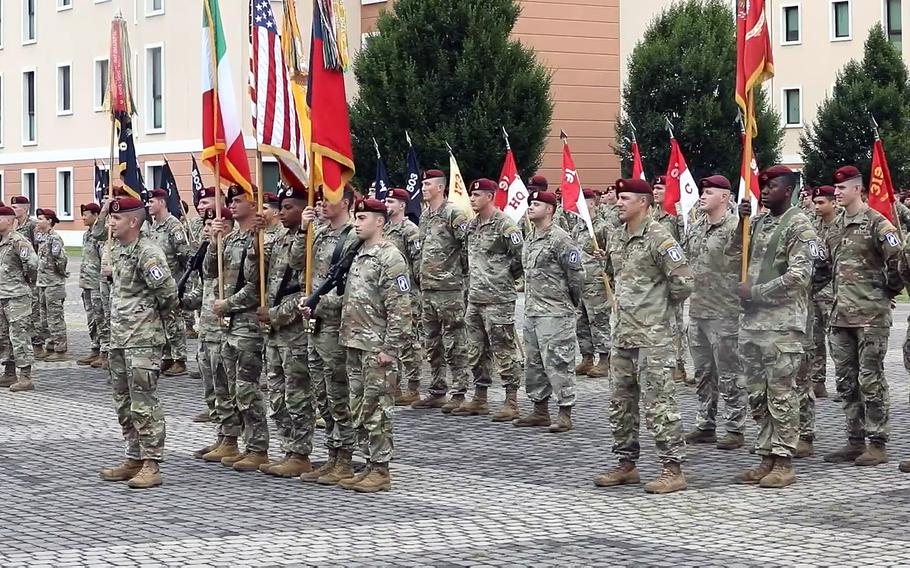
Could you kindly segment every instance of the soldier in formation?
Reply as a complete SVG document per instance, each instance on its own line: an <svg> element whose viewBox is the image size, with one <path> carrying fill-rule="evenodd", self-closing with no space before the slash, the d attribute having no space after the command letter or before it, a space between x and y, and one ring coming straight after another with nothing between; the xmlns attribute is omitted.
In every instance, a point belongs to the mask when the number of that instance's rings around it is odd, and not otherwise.
<svg viewBox="0 0 910 568"><path fill-rule="evenodd" d="M96 222L101 211L100 205L93 203L80 205L83 223L86 228L83 237L82 261L80 265L79 282L79 287L82 291L82 303L85 310L90 341L90 353L75 361L80 365L90 365L102 357L102 353L107 354L109 346L103 341L103 337L109 337L109 332L104 328L109 324L104 315L100 289L101 269L101 259L103 248L103 243L92 236L92 229Z"/></svg>
<svg viewBox="0 0 910 568"><path fill-rule="evenodd" d="M64 361L68 350L67 335L64 313L64 302L66 298L65 284L68 276L67 268L67 257L62 238L54 229L59 220L55 212L50 209L37 209L36 232L40 234L38 250L38 271L36 289L39 308L40 328L46 331L46 342L43 349L39 349L36 358L48 362Z"/></svg>
<svg viewBox="0 0 910 568"><path fill-rule="evenodd" d="M32 244L26 237L16 230L16 212L10 207L0 206L0 272L3 276L0 280L0 344L5 370L0 386L7 387L13 392L30 391L34 389L31 375L34 356L31 334L32 309L31 290L37 279L38 259Z"/></svg>

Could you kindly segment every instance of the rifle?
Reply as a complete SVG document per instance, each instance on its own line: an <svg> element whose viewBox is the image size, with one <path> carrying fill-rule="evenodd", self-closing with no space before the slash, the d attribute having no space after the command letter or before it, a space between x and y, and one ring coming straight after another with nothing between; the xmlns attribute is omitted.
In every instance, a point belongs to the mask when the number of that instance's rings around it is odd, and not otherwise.
<svg viewBox="0 0 910 568"><path fill-rule="evenodd" d="M331 266L327 277L323 284L308 297L304 305L314 312L322 296L337 288L338 294L343 296L347 275L353 262L354 258L359 251L364 241L358 240L339 261Z"/></svg>
<svg viewBox="0 0 910 568"><path fill-rule="evenodd" d="M189 265L178 281L177 284L178 297L182 299L189 279L195 271L201 271L202 264L210 241L204 241L201 245L190 261Z"/></svg>

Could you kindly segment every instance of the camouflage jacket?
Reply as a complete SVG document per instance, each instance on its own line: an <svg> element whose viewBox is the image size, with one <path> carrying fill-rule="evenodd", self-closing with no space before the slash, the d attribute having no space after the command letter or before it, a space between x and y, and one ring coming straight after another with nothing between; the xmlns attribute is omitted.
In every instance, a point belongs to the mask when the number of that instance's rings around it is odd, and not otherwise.
<svg viewBox="0 0 910 568"><path fill-rule="evenodd" d="M474 304L513 303L517 297L515 282L522 274L522 258L523 238L517 226L503 213L496 208L488 221L483 221L478 217L471 219L468 224L467 244L469 264L469 280L468 301Z"/></svg>
<svg viewBox="0 0 910 568"><path fill-rule="evenodd" d="M214 303L218 295L218 287L217 278L203 277L201 286L193 286L183 295L182 305L186 310L200 310L199 318L196 327L200 341L219 343L222 339L222 331L221 320L213 312Z"/></svg>
<svg viewBox="0 0 910 568"><path fill-rule="evenodd" d="M693 276L680 245L658 221L645 219L637 231L630 233L626 224L612 234L606 253L606 271L613 282L614 296L612 327L613 345L624 348L656 347L669 344L671 340L669 323L674 314L674 308L691 294L693 287Z"/></svg>
<svg viewBox="0 0 910 568"><path fill-rule="evenodd" d="M609 232L614 230L620 228L623 224L618 214L618 208L614 205L602 205L598 207L595 222L599 219L601 223L603 223L605 230Z"/></svg>
<svg viewBox="0 0 910 568"><path fill-rule="evenodd" d="M522 262L525 272L525 316L574 316L583 296L585 274L580 251L569 235L554 222L547 228L539 232L534 228L523 246Z"/></svg>
<svg viewBox="0 0 910 568"><path fill-rule="evenodd" d="M196 253L201 245L205 238L203 234L204 226L205 225L204 220L201 216L195 216L193 217L186 218L185 227L190 247L191 255Z"/></svg>
<svg viewBox="0 0 910 568"><path fill-rule="evenodd" d="M135 242L125 245L117 244L112 249L113 282L111 288L110 329L111 348L130 348L160 346L165 343L164 322L170 312L178 307L176 283L169 271L164 254L154 241L145 235L140 235Z"/></svg>
<svg viewBox="0 0 910 568"><path fill-rule="evenodd" d="M91 228L88 228L83 235L83 242L82 261L80 265L79 282L80 289L96 290L100 288L100 281L101 259L103 244L92 236Z"/></svg>
<svg viewBox="0 0 910 568"><path fill-rule="evenodd" d="M900 201L896 201L896 206L898 219L901 226L902 231L904 235L910 234L910 209Z"/></svg>
<svg viewBox="0 0 910 568"><path fill-rule="evenodd" d="M684 233L684 220L682 215L675 216L668 213L664 210L661 204L655 202L651 209L652 218L660 224L670 235L677 243L681 242L681 237Z"/></svg>
<svg viewBox="0 0 910 568"><path fill-rule="evenodd" d="M171 274L177 277L183 272L192 253L192 248L189 243L185 227L177 218L169 214L162 222L151 220L149 224L150 234L165 254Z"/></svg>
<svg viewBox="0 0 910 568"><path fill-rule="evenodd" d="M56 231L50 230L39 243L38 254L38 266L37 287L64 286L68 277L67 266L68 259L62 239Z"/></svg>
<svg viewBox="0 0 910 568"><path fill-rule="evenodd" d="M820 256L826 259L830 257L830 253L827 250L829 233L835 222L825 223L821 216L815 214L811 219L815 228L820 251ZM813 291L812 299L817 302L826 305L828 310L833 306L834 297L833 284L833 278L817 289ZM821 250L824 246L824 251Z"/></svg>
<svg viewBox="0 0 910 568"><path fill-rule="evenodd" d="M357 253L350 270L344 296L339 344L343 346L373 352L382 352L393 357L398 357L402 349L409 349L408 341L412 334L412 319L410 299L410 285L407 264L395 245L385 240L370 246L364 245Z"/></svg>
<svg viewBox="0 0 910 568"><path fill-rule="evenodd" d="M348 250L359 241L350 222L346 222L335 230L328 224L318 226L315 230L313 249L312 289L316 290L327 280L338 241L345 235L345 242L338 257L339 261ZM333 289L321 297L314 314L319 320L337 325L340 321L342 308L342 297L337 294L337 289ZM306 258L306 230L300 230L291 246L289 254L289 264L295 269L300 270L301 278L305 278Z"/></svg>
<svg viewBox="0 0 910 568"><path fill-rule="evenodd" d="M31 295L31 289L37 278L38 258L30 242L20 233L12 230L7 236L0 238L0 279L0 299L16 298Z"/></svg>
<svg viewBox="0 0 910 568"><path fill-rule="evenodd" d="M260 328L254 309L258 304L258 279L252 283L243 280L246 276L246 268L250 263L249 255L254 244L254 232L236 229L223 238L223 277L227 307L227 313L230 317L229 333L237 337L261 337ZM203 278L217 278L218 271L217 246L208 246L203 263Z"/></svg>
<svg viewBox="0 0 910 568"><path fill-rule="evenodd" d="M421 253L418 274L421 291L451 291L464 289L468 266L466 244L467 218L460 210L446 201L438 210L434 211L428 208L424 212L419 226L421 247Z"/></svg>
<svg viewBox="0 0 910 568"><path fill-rule="evenodd" d="M26 238L33 247L36 252L40 243L43 239L43 235L37 231L37 224L34 218L28 217L26 221L17 227L17 231Z"/></svg>
<svg viewBox="0 0 910 568"><path fill-rule="evenodd" d="M561 200L559 200L553 219L554 223L568 233L572 233L578 223L584 224L582 223L580 218L573 213L564 209Z"/></svg>
<svg viewBox="0 0 910 568"><path fill-rule="evenodd" d="M293 268L289 265L290 250L296 238L296 233L290 233L282 226L280 231L273 231L271 237L267 236L264 245L266 273L266 305L269 309L270 320L268 340L271 345L304 347L308 339L303 319L297 307L297 301L303 292L286 293L288 289L300 281L301 271ZM247 286L254 285L258 287L259 283L258 268L258 251L256 245L250 250L246 269ZM280 291L283 298L277 299Z"/></svg>
<svg viewBox="0 0 910 568"><path fill-rule="evenodd" d="M408 264L412 287L416 287L419 281L416 276L416 270L420 262L421 244L419 230L418 226L408 219L406 217L403 222L399 223L390 222L386 224L384 231L384 238L395 245L404 257L407 264Z"/></svg>
<svg viewBox="0 0 910 568"><path fill-rule="evenodd" d="M903 286L903 280L900 273L902 245L896 229L882 214L864 205L858 213L851 217L843 209L839 212L827 234L827 249L832 267L834 303L828 325L839 327L890 327L892 322L890 300L899 293Z"/></svg>
<svg viewBox="0 0 910 568"><path fill-rule="evenodd" d="M737 292L742 266L742 233L739 229L739 217L734 213L727 212L717 223L712 223L706 215L698 216L684 239L684 247L694 278L694 288L689 299L689 315L694 318L738 320L741 308L741 304Z"/></svg>
<svg viewBox="0 0 910 568"><path fill-rule="evenodd" d="M767 212L753 218L750 251L750 259L747 277L751 285L752 299L742 302L743 308L740 321L741 329L760 331L792 331L805 332L808 306L809 287L813 274L813 264L819 258L820 252L815 231L805 213L800 210L794 212L787 226L783 228L776 250L768 250L772 237L780 225L783 215L776 217ZM770 279L765 282L759 279L767 255L772 255L768 265L773 270Z"/></svg>
<svg viewBox="0 0 910 568"><path fill-rule="evenodd" d="M593 219L594 236L593 239L584 222L578 222L569 234L579 247L585 272L585 292L589 294L599 291L606 293L603 281L603 262L594 256L595 249L593 240L596 238L598 246L602 251L607 246L609 239L607 225L601 218Z"/></svg>

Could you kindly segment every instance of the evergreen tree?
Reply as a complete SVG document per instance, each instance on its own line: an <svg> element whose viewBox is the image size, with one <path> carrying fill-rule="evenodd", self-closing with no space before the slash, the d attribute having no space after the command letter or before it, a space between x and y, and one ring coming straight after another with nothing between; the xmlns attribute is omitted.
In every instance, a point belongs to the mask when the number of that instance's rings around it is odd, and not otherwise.
<svg viewBox="0 0 910 568"><path fill-rule="evenodd" d="M397 0L393 9L382 13L377 23L378 35L371 37L355 62L354 70L360 89L350 111L358 184L369 185L376 167L372 138L376 138L395 184L403 184L407 146L404 130L409 131L423 167L440 167L448 171L447 141L452 147L466 181L480 177L497 179L505 152L501 128L508 129L512 148L522 169L533 173L540 165L553 111L550 93L550 72L537 61L534 51L509 37L521 10L515 0Z"/></svg>
<svg viewBox="0 0 910 568"><path fill-rule="evenodd" d="M910 88L907 69L902 60L900 53L887 39L880 25L874 25L870 31L865 44L864 56L861 62L851 61L839 72L831 95L821 103L814 122L799 141L804 164L804 176L810 185L830 184L833 172L843 165L854 165L860 169L868 182L874 133L873 117L877 121L887 155L893 182L899 187L906 187L910 181Z"/></svg>
<svg viewBox="0 0 910 568"><path fill-rule="evenodd" d="M736 39L735 19L727 0L688 0L671 6L655 17L630 56L627 81L623 89L623 116L617 121L615 153L621 158L624 175L631 174L631 122L635 127L646 173L650 177L665 173L670 151L666 119L671 121L689 167L696 178L719 173L727 176L736 187L739 181L742 146L735 99ZM756 106L758 134L753 143L759 168L767 167L778 162L783 133L778 116L768 106L764 93L756 89Z"/></svg>

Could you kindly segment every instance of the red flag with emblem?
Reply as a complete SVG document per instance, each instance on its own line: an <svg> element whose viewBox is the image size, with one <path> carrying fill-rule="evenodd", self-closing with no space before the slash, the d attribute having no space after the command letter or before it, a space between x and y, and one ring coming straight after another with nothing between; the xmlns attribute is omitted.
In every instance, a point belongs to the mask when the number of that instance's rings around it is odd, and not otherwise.
<svg viewBox="0 0 910 568"><path fill-rule="evenodd" d="M505 209L508 202L509 188L518 176L517 168L513 153L511 149L507 147L505 160L502 167L497 191L494 199L494 203L497 208L501 210Z"/></svg>
<svg viewBox="0 0 910 568"><path fill-rule="evenodd" d="M869 206L882 214L894 224L894 210L895 196L889 168L881 139L877 137L874 143L870 176L868 202Z"/></svg>
<svg viewBox="0 0 910 568"><path fill-rule="evenodd" d="M585 223L590 234L594 235L592 220L583 193L576 167L565 134L563 134L563 157L562 161L563 173L561 184L562 205L565 210L571 212L581 218Z"/></svg>

